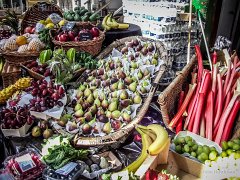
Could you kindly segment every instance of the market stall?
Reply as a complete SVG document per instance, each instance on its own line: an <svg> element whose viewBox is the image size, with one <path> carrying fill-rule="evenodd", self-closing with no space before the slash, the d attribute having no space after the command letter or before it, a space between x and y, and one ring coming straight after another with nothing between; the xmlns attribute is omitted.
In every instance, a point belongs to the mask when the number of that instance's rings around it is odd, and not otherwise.
<svg viewBox="0 0 240 180"><path fill-rule="evenodd" d="M0 150L1 162L0 179L32 179L98 179L102 180L133 179L149 180L166 179L218 179L234 177L240 177L238 170L240 166L239 111L240 82L239 75L240 62L237 54L221 47L228 46L227 40L218 39L213 52L206 46L207 52L212 53L211 57L205 62L199 45L202 36L206 43L202 20L205 16L204 8L194 1L194 6L199 12L193 13L184 12L189 2L153 2L123 1L125 21L123 22L112 13L100 18L100 10L93 12L79 5L69 10L62 10L57 5L43 2L35 4L25 12L23 19L19 20L14 12L9 11L1 23L0 36L0 68L3 88L0 92L0 141L3 146ZM163 8L160 13L155 12L156 8ZM188 23L193 30L187 28Z"/></svg>

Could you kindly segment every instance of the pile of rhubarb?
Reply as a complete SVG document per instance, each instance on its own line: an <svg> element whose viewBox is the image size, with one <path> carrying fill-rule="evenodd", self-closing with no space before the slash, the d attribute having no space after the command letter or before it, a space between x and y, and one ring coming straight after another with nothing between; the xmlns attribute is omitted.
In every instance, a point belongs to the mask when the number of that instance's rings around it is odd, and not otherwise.
<svg viewBox="0 0 240 180"><path fill-rule="evenodd" d="M213 65L212 70L204 69L200 47L196 45L195 48L198 61L198 67L193 70L191 82L186 90L181 92L178 105L178 111L174 118L171 121L169 125L172 128L176 128L177 133L184 129L200 135L214 141L219 144L223 141L225 141L229 139L233 128L234 122L239 111L240 107L240 62L238 57L236 56L228 60L228 68L220 68L220 63L217 62L217 54L214 52L212 59Z"/></svg>

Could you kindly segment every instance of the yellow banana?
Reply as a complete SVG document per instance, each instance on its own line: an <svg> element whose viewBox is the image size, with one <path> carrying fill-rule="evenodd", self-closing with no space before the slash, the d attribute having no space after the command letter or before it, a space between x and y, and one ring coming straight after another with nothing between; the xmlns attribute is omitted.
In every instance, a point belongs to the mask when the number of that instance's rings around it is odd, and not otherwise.
<svg viewBox="0 0 240 180"><path fill-rule="evenodd" d="M128 172L136 172L136 171L141 165L147 157L148 155L147 150L149 146L150 146L152 142L149 136L141 131L139 128L136 128L136 130L140 133L142 140L142 151L140 155L137 159L137 160L132 163L125 168L124 169L124 170L128 170Z"/></svg>
<svg viewBox="0 0 240 180"><path fill-rule="evenodd" d="M108 17L109 19L110 14L106 15L108 16L105 16L102 22L102 28L107 31L111 30L111 26L110 28L107 24Z"/></svg>
<svg viewBox="0 0 240 180"><path fill-rule="evenodd" d="M117 29L119 25L118 24L114 19L113 17L112 19L112 15L111 13L107 20L106 24L110 27L114 29Z"/></svg>
<svg viewBox="0 0 240 180"><path fill-rule="evenodd" d="M154 141L155 141L157 137L155 133L153 131L149 130L141 129L143 132L144 133L148 135L154 143Z"/></svg>
<svg viewBox="0 0 240 180"><path fill-rule="evenodd" d="M137 126L141 129L150 130L154 132L157 136L156 140L149 146L148 151L150 155L158 155L165 147L167 145L168 135L167 131L160 125L158 124L150 124L152 125L144 126L139 125Z"/></svg>
<svg viewBox="0 0 240 180"><path fill-rule="evenodd" d="M128 29L129 28L129 24L125 23L118 23L118 29Z"/></svg>

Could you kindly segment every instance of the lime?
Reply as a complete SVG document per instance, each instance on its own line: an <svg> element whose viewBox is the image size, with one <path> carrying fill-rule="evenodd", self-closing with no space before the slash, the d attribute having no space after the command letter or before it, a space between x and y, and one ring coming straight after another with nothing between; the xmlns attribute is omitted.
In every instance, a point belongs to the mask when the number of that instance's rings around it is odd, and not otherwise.
<svg viewBox="0 0 240 180"><path fill-rule="evenodd" d="M176 145L180 144L179 143L179 139L177 138L173 140L173 143Z"/></svg>
<svg viewBox="0 0 240 180"><path fill-rule="evenodd" d="M190 150L188 145L186 145L188 144L184 145L184 152L188 153Z"/></svg>
<svg viewBox="0 0 240 180"><path fill-rule="evenodd" d="M232 149L227 149L227 151L226 151L228 155L229 157L233 151Z"/></svg>
<svg viewBox="0 0 240 180"><path fill-rule="evenodd" d="M227 157L227 153L224 151L222 151L221 156L222 157Z"/></svg>
<svg viewBox="0 0 240 180"><path fill-rule="evenodd" d="M197 156L196 152L191 152L191 156L196 157Z"/></svg>
<svg viewBox="0 0 240 180"><path fill-rule="evenodd" d="M192 150L195 151L198 149L198 145L196 144L195 143L192 147Z"/></svg>
<svg viewBox="0 0 240 180"><path fill-rule="evenodd" d="M224 140L221 144L221 146L223 150L227 150L228 148L228 143L225 141Z"/></svg>
<svg viewBox="0 0 240 180"><path fill-rule="evenodd" d="M214 147L210 147L210 151L216 151L216 148Z"/></svg>
<svg viewBox="0 0 240 180"><path fill-rule="evenodd" d="M200 145L199 145L196 153L199 155L203 152L203 147Z"/></svg>
<svg viewBox="0 0 240 180"><path fill-rule="evenodd" d="M209 155L209 159L212 161L214 161L216 158L218 154L216 151L211 151Z"/></svg>
<svg viewBox="0 0 240 180"><path fill-rule="evenodd" d="M207 154L211 153L210 152L210 148L206 145L204 145L203 148L203 152Z"/></svg>
<svg viewBox="0 0 240 180"><path fill-rule="evenodd" d="M201 154L197 156L197 159L202 162L203 162L203 160Z"/></svg>
<svg viewBox="0 0 240 180"><path fill-rule="evenodd" d="M236 150L240 150L240 145L239 144L235 144L235 142L232 149L238 151Z"/></svg>
<svg viewBox="0 0 240 180"><path fill-rule="evenodd" d="M185 141L184 137L179 137L179 143L184 144L185 142Z"/></svg>
<svg viewBox="0 0 240 180"><path fill-rule="evenodd" d="M228 141L227 143L229 148L233 148L234 143L232 141Z"/></svg>
<svg viewBox="0 0 240 180"><path fill-rule="evenodd" d="M192 147L194 144L192 141L187 141L188 146Z"/></svg>
<svg viewBox="0 0 240 180"><path fill-rule="evenodd" d="M239 144L240 146L240 139L235 139L232 141L236 144Z"/></svg>
<svg viewBox="0 0 240 180"><path fill-rule="evenodd" d="M175 148L176 152L181 153L182 153L182 150L181 145L177 145Z"/></svg>
<svg viewBox="0 0 240 180"><path fill-rule="evenodd" d="M208 160L208 154L207 154L203 152L203 153L200 154L200 155L203 160L203 161Z"/></svg>
<svg viewBox="0 0 240 180"><path fill-rule="evenodd" d="M192 141L192 138L190 136L186 136L185 139L186 142L191 141Z"/></svg>
<svg viewBox="0 0 240 180"><path fill-rule="evenodd" d="M234 158L236 159L240 159L240 153L235 153Z"/></svg>

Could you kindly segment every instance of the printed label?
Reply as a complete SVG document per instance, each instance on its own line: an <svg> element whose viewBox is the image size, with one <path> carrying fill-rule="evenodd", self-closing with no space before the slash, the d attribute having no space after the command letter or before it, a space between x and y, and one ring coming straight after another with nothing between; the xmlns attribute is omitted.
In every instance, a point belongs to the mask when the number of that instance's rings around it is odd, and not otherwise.
<svg viewBox="0 0 240 180"><path fill-rule="evenodd" d="M56 173L67 176L68 174L72 172L72 171L77 165L77 163L73 162L71 162L67 164L61 168L55 171Z"/></svg>
<svg viewBox="0 0 240 180"><path fill-rule="evenodd" d="M25 154L25 155L15 158L15 160L19 165L20 168L22 172L25 172L35 167L36 167L36 165L33 161L30 155L31 154Z"/></svg>

